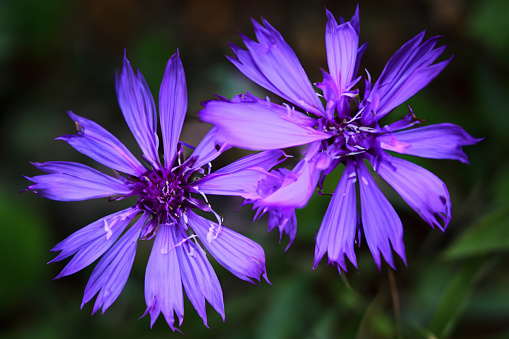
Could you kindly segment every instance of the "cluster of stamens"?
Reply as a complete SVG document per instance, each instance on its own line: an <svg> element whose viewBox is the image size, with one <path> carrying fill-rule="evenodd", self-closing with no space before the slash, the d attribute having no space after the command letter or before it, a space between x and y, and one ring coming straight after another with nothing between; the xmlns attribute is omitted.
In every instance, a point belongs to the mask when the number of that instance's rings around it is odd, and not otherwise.
<svg viewBox="0 0 509 339"><path fill-rule="evenodd" d="M332 158L337 159L343 157L350 156L363 153L367 151L372 147L375 137L380 131L370 127L365 127L359 124L359 120L354 118L350 119L344 118L341 121L337 118L333 120L324 119L321 123L324 132L331 134L330 138L324 141L323 145L327 152Z"/></svg>
<svg viewBox="0 0 509 339"><path fill-rule="evenodd" d="M178 166L176 171L154 170L149 170L139 177L133 188L134 193L139 196L137 207L150 213L159 219L160 223L168 222L171 220L176 220L181 217L183 209L189 204L188 202L191 197L189 190L187 188L187 176L180 172Z"/></svg>

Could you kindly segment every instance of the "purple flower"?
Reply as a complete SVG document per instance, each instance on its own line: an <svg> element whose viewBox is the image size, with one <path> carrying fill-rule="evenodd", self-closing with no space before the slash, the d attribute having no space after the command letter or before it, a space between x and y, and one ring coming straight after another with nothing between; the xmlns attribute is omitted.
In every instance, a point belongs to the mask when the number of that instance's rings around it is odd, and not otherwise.
<svg viewBox="0 0 509 339"><path fill-rule="evenodd" d="M392 249L406 262L402 224L394 209L378 187L365 162L371 163L375 172L394 188L409 205L430 225L445 229L451 219L451 206L447 188L441 180L427 170L408 161L393 157L387 151L430 158L459 160L469 162L461 146L474 144L481 140L472 137L459 126L446 123L410 129L419 122L411 111L404 119L382 127L378 121L423 88L444 69L451 59L435 63L445 47L435 47L438 37L423 42L424 33L419 34L399 49L389 61L378 80L373 84L367 79L363 97L359 97L357 72L366 44L359 47L359 8L347 23L341 17L339 25L330 12L326 10L327 20L325 40L329 73L323 71L323 82L316 84L323 94L317 95L295 54L276 29L263 19L263 25L253 21L258 43L242 35L247 50L231 45L236 58L229 58L241 72L255 82L302 110L298 110L286 104L281 105L257 98L248 93L232 99L206 102L200 114L202 120L214 124L221 139L232 146L256 150L264 150L307 145L305 156L295 167L278 189L256 202L266 208L300 208L305 206L317 186L321 187L325 177L342 163L344 170L322 222L316 238L315 267L327 251L328 261L340 269L347 270L345 256L356 267L355 244L364 236L376 264L381 267L381 257L394 268ZM357 195L360 195L360 217L357 210ZM293 232L294 224L286 232Z"/></svg>
<svg viewBox="0 0 509 339"><path fill-rule="evenodd" d="M116 82L117 96L125 119L140 147L147 165L143 165L118 139L96 123L70 112L78 131L76 135L65 135L56 139L66 141L77 150L113 170L118 175L110 176L78 163L53 161L33 164L47 174L27 178L34 183L27 188L46 198L63 201L74 201L105 197L115 201L137 195L138 199L134 206L102 218L79 230L55 246L52 251L61 251L52 262L73 256L57 278L72 274L84 268L100 258L85 289L82 306L97 295L93 313L102 308L103 312L116 300L125 285L133 264L138 241L155 238L146 270L145 285L146 314L150 314L152 326L161 312L172 330L176 329L174 314L182 325L184 311L183 290L206 325L207 319L205 305L207 300L224 319L224 309L222 291L217 277L206 256L206 251L224 267L243 280L251 281L266 276L264 251L258 244L222 225L221 220L206 201L206 194L233 195L251 199L261 199L257 193L258 185L284 154L278 150L264 152L245 157L211 174L209 163L225 149L215 143L215 129L211 130L186 160L182 142L178 141L187 109L187 96L184 72L178 53L169 59L161 85L159 107L164 157L163 163L158 154L157 116L153 97L141 73L136 74L125 56L122 71ZM215 213L218 222L212 222L195 213L193 209Z"/></svg>

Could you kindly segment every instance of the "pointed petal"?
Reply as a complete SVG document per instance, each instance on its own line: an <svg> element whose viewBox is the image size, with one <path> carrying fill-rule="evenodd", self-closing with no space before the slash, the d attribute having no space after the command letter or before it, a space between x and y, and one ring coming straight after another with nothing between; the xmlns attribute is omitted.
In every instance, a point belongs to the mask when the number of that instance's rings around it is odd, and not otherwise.
<svg viewBox="0 0 509 339"><path fill-rule="evenodd" d="M328 21L326 27L325 41L329 73L334 80L338 90L338 97L342 95L348 88L355 75L354 72L356 64L358 50L359 38L358 33L350 22L338 25L332 13L326 10ZM358 11L356 14L358 20Z"/></svg>
<svg viewBox="0 0 509 339"><path fill-rule="evenodd" d="M304 208L316 189L318 181L320 176L321 170L316 168L316 158L311 159L302 159L294 168L290 174L286 175L280 187L274 192L261 199L260 202L263 205L275 207L287 207Z"/></svg>
<svg viewBox="0 0 509 339"><path fill-rule="evenodd" d="M205 304L206 299L222 317L224 322L225 317L223 297L221 287L217 277L213 269L204 252L198 244L190 240L181 243L181 245L175 247L180 265L182 280L187 296L207 327L207 318ZM182 238L186 237L185 233L178 236ZM174 232L179 232L176 228ZM174 242L177 236L175 235Z"/></svg>
<svg viewBox="0 0 509 339"><path fill-rule="evenodd" d="M445 47L434 48L439 37L434 37L421 44L424 35L424 31L402 46L391 58L385 67L380 77L373 87L371 94L373 96L378 96L379 100L373 109L376 114L374 118L372 112L366 111L363 117L364 123L367 124L374 119L378 120L411 97L423 88L445 68L452 58L435 64L432 63L443 53Z"/></svg>
<svg viewBox="0 0 509 339"><path fill-rule="evenodd" d="M270 170L273 167L281 162L280 158L281 159L285 160L286 155L283 151L278 149L279 150L273 150L265 151L250 155L244 157L214 172L212 175L217 174L225 174L232 173L251 168L255 167L262 168L266 170Z"/></svg>
<svg viewBox="0 0 509 339"><path fill-rule="evenodd" d="M265 256L262 247L253 241L228 228L222 226L203 218L192 212L188 213L189 221L189 225L194 230L209 253L224 267L241 279L252 282L252 279L260 280L260 275L266 279Z"/></svg>
<svg viewBox="0 0 509 339"><path fill-rule="evenodd" d="M159 102L161 129L163 138L165 166L167 168L171 168L175 159L177 145L184 121L188 103L185 74L178 52L169 59L167 64L161 85L159 96Z"/></svg>
<svg viewBox="0 0 509 339"><path fill-rule="evenodd" d="M315 92L312 85L294 52L282 37L280 33L265 20L262 21L265 27L253 20L254 29L258 40L258 43L244 36L242 36L244 42L248 50L243 50L234 45L231 45L233 51L236 55L238 59L230 58L228 59L245 75L256 83L308 112L312 113L319 116L323 116L323 106Z"/></svg>
<svg viewBox="0 0 509 339"><path fill-rule="evenodd" d="M194 163L189 165L194 169L197 169L212 161L225 151L231 147L227 145L222 142L218 142L218 128L213 127L203 138L195 149L192 154L188 159L188 161L193 161Z"/></svg>
<svg viewBox="0 0 509 339"><path fill-rule="evenodd" d="M251 97L244 96L241 101L209 101L205 104L205 108L199 113L202 121L214 124L219 129L218 134L222 141L237 147L254 150L277 149L306 144L313 141L326 139L330 136L311 127L315 125L316 121L293 109Z"/></svg>
<svg viewBox="0 0 509 339"><path fill-rule="evenodd" d="M139 145L145 157L155 169L160 167L158 152L157 121L156 109L153 97L147 84L142 74L138 71L137 76L134 72L129 61L124 52L124 58L122 71L116 80L116 88L119 105L126 121L132 133Z"/></svg>
<svg viewBox="0 0 509 339"><path fill-rule="evenodd" d="M74 256L57 277L58 278L72 274L91 264L113 245L117 239L138 212L137 208L128 208L128 209L115 213L100 219L79 230L55 246L51 251L62 251L59 255L50 262L60 261L74 254Z"/></svg>
<svg viewBox="0 0 509 339"><path fill-rule="evenodd" d="M131 175L138 176L146 171L144 167L120 141L110 133L102 127L94 122L85 118L79 116L71 112L67 112L76 124L78 131L78 135L65 135L55 139L65 141L78 151L88 156L98 162L108 167Z"/></svg>
<svg viewBox="0 0 509 339"><path fill-rule="evenodd" d="M36 176L28 179L35 183L27 188L42 196L49 199L61 201L71 201L84 200L117 195L124 195L128 194L132 191L127 184L121 180L104 174L85 165L73 162L64 162L52 161L54 162L36 163L32 164L39 169L50 174Z"/></svg>
<svg viewBox="0 0 509 339"><path fill-rule="evenodd" d="M219 175L212 175L206 176L198 182L196 182L196 187L197 191L205 194L229 196L240 196L246 199L257 199L261 196L257 193L258 183L269 173L260 168L255 168L251 169L246 169L241 171Z"/></svg>
<svg viewBox="0 0 509 339"><path fill-rule="evenodd" d="M284 152L280 150L271 150L262 152L244 157L221 169L194 182L199 192L206 194L217 195L227 195L240 196L246 199L257 199L261 198L258 191L259 182L269 175L267 171L278 163L280 158L285 156Z"/></svg>
<svg viewBox="0 0 509 339"><path fill-rule="evenodd" d="M437 177L432 173L423 168L408 161L387 155L386 158L378 164L376 171L386 182L394 188L407 203L412 208L432 227L437 226L443 230L447 227L451 218L451 204L448 191L446 185Z"/></svg>
<svg viewBox="0 0 509 339"><path fill-rule="evenodd" d="M347 270L345 256L345 254L353 265L357 266L356 258L354 248L357 229L356 193L355 186L356 181L355 166L353 162L348 162L334 193L331 201L325 214L316 238L315 256L314 267L316 267L326 252L328 252L328 262L333 264L345 271Z"/></svg>
<svg viewBox="0 0 509 339"><path fill-rule="evenodd" d="M145 213L112 247L99 262L92 273L90 278L86 286L81 307L88 302L99 292L93 310L93 314L102 307L102 314L108 309L118 297L122 291L128 279L135 257L140 232L149 215Z"/></svg>
<svg viewBox="0 0 509 339"><path fill-rule="evenodd" d="M463 151L461 146L472 145L482 140L471 136L460 126L448 123L442 123L393 133L382 135L378 138L382 148L400 153L429 158L458 160L464 163L468 163L468 157Z"/></svg>
<svg viewBox="0 0 509 339"><path fill-rule="evenodd" d="M181 235L175 240L174 228L179 226L172 224L162 224L155 238L153 246L147 266L145 280L145 297L147 309L144 315L150 313L152 327L160 313L162 312L170 328L175 332L174 312L179 319L180 324L182 323L184 314L184 306L182 284L181 270L177 252L173 249L183 240Z"/></svg>
<svg viewBox="0 0 509 339"><path fill-rule="evenodd" d="M287 234L289 237L289 242L285 250L286 251L291 246L295 239L297 230L297 219L295 211L295 208L269 208L268 227L269 232L276 227L279 229L280 235L280 242L282 237L283 233Z"/></svg>
<svg viewBox="0 0 509 339"><path fill-rule="evenodd" d="M380 252L388 264L395 269L392 252L392 247L405 263L405 249L403 241L403 229L402 222L392 206L376 184L363 161L359 161L357 165L357 173L359 181L362 226L368 246L379 269L381 268L381 263Z"/></svg>

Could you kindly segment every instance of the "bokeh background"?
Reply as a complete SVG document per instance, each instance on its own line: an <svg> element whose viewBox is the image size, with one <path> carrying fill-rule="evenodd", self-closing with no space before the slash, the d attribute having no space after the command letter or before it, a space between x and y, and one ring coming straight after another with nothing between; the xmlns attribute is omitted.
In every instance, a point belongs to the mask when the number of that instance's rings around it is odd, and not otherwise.
<svg viewBox="0 0 509 339"><path fill-rule="evenodd" d="M440 43L448 46L442 60L454 54L453 62L429 86L408 101L416 115L430 123L451 122L461 125L474 136L486 138L480 144L465 148L472 165L451 161L412 159L437 174L449 186L453 207L453 220L445 233L432 229L389 188L383 188L404 222L408 268L398 258L396 271L384 265L379 273L365 244L357 250L359 267L341 275L324 261L313 271L314 239L330 197L317 194L305 209L298 211L299 229L294 245L285 253L286 237L279 243L277 231L266 233L266 219L251 224L253 213L236 199L213 199L217 209L225 218L225 224L259 242L265 248L268 274L272 285L263 281L256 286L240 280L213 262L222 285L225 299L226 323L208 306L208 330L186 299L185 320L181 329L187 338L509 338L509 156L509 114L506 103L509 95L509 1L503 0L465 1L460 0L360 1L361 42L370 41L361 63L376 78L392 54L405 42L425 28L427 36L442 35ZM237 31L254 37L250 18L264 17L280 31L295 51L313 83L321 80L320 68L327 69L324 42L325 6L337 16L352 17L356 1L208 0L169 1L99 0L77 1L55 0L0 1L0 100L1 104L0 143L2 162L0 169L0 337L5 338L164 338L181 336L168 328L162 316L151 330L148 318L138 319L146 310L143 294L144 272L151 244L140 244L133 270L123 293L104 315L91 316L92 302L80 309L83 291L93 266L66 278L53 281L66 262L45 265L55 256L49 250L60 240L89 223L126 205L101 200L69 203L49 201L29 192L17 193L29 184L22 176L39 174L28 161L66 160L83 162L104 169L54 137L75 132L74 124L66 115L67 109L98 122L139 153L117 106L114 84L115 72L120 69L125 48L134 67L141 69L156 99L167 59L179 48L186 73L190 104L181 140L195 145L210 127L197 119L200 103L218 94L229 97L247 90L264 97L265 91L247 80L223 56L230 53L227 42L241 43ZM242 150L229 150L214 164L216 168L245 154ZM332 192L339 172L326 182L326 191ZM396 110L389 120L405 115L405 107Z"/></svg>

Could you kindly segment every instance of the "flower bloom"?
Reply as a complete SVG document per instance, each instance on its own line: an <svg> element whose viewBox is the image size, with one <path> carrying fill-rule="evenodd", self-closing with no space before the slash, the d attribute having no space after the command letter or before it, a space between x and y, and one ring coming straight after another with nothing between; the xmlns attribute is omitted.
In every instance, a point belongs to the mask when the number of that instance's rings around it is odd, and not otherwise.
<svg viewBox="0 0 509 339"><path fill-rule="evenodd" d="M59 137L81 153L114 170L117 175L113 177L79 163L54 161L33 164L47 174L26 178L34 182L27 189L49 199L64 201L74 201L105 197L116 200L138 195L138 200L134 206L102 218L79 230L55 246L52 250L60 252L53 262L73 256L57 278L72 274L86 267L102 256L92 273L84 294L82 306L96 296L93 314L102 307L103 313L117 298L125 285L134 261L138 241L155 238L146 269L145 286L146 313L150 314L152 326L161 312L172 330L176 329L174 314L182 325L184 313L183 287L191 303L207 326L206 301L225 319L222 291L217 277L206 256L205 250L223 266L239 278L249 281L266 276L264 251L258 244L221 224L221 220L206 201L206 194L233 195L258 200L257 185L285 153L279 150L263 152L245 157L211 174L209 163L223 151L214 142L214 128L200 143L189 158L185 159L183 144L178 141L187 109L187 96L184 72L178 53L169 59L161 85L159 99L159 116L162 134L164 161L160 159L158 152L157 116L153 97L141 73L135 73L125 55L122 71L116 82L118 100L125 119L140 147L147 165L143 165L116 137L94 122L70 112L70 116L77 126L77 134ZM215 213L218 222L210 221L195 213L193 209ZM194 197L202 195L205 201Z"/></svg>
<svg viewBox="0 0 509 339"><path fill-rule="evenodd" d="M263 19L263 25L253 20L254 28L258 43L242 35L246 50L231 44L235 57L228 58L247 77L300 109L260 99L248 94L238 96L231 100L224 99L206 102L200 116L203 121L214 124L219 136L230 145L255 150L264 150L307 145L305 156L284 180L278 189L258 200L259 205L275 208L300 208L306 205L317 186L321 186L325 177L342 163L344 170L316 236L315 267L327 251L328 261L340 270L347 270L346 258L357 268L354 246L363 234L376 264L381 267L381 257L394 268L393 249L406 263L402 224L398 215L378 187L365 162L371 163L375 172L397 191L406 202L432 227L446 228L451 218L451 206L447 186L431 172L410 162L390 155L387 151L437 159L452 159L469 162L461 146L474 144L482 139L474 139L459 126L445 123L409 129L420 122L411 112L401 120L382 127L378 121L423 88L444 69L451 59L435 63L445 47L435 47L438 36L423 42L424 33L419 34L401 47L388 62L378 80L372 85L369 76L361 99L355 86L360 80L356 77L360 59L366 48L366 44L359 47L359 15L358 7L351 21L338 23L328 10L325 41L329 73L323 71L323 82L316 84L322 93L319 98L295 54L276 29ZM357 194L360 194L360 218L357 205ZM295 226L290 224L289 235Z"/></svg>

